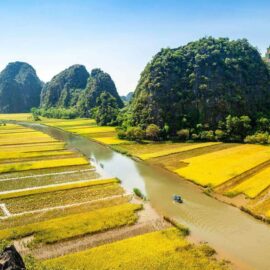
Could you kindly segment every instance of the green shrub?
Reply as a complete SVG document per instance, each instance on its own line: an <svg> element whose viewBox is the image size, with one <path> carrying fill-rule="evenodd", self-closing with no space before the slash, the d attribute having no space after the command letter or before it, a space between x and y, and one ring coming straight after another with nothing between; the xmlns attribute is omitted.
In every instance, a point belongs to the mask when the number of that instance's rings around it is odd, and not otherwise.
<svg viewBox="0 0 270 270"><path fill-rule="evenodd" d="M211 130L207 131L202 131L200 134L200 136L201 140L208 141L215 141L215 136L213 131Z"/></svg>
<svg viewBox="0 0 270 270"><path fill-rule="evenodd" d="M135 195L142 199L145 199L145 197L141 191L140 189L136 188L134 188L133 191Z"/></svg>
<svg viewBox="0 0 270 270"><path fill-rule="evenodd" d="M126 139L127 135L125 131L123 130L118 130L117 135L119 139Z"/></svg>
<svg viewBox="0 0 270 270"><path fill-rule="evenodd" d="M216 251L212 248L206 244L204 243L205 244L201 244L199 247L199 249L206 255L204 256L211 257L216 254Z"/></svg>
<svg viewBox="0 0 270 270"><path fill-rule="evenodd" d="M139 127L132 127L128 128L128 129L126 133L126 137L128 140L141 141L145 138L145 131L143 130Z"/></svg>
<svg viewBox="0 0 270 270"><path fill-rule="evenodd" d="M151 140L155 140L153 141L159 140L160 132L161 132L160 128L156 125L155 124L151 124L147 126L146 131L146 137Z"/></svg>
<svg viewBox="0 0 270 270"><path fill-rule="evenodd" d="M11 244L11 242L7 240L0 240L0 252L2 252L5 248Z"/></svg>
<svg viewBox="0 0 270 270"><path fill-rule="evenodd" d="M200 136L198 134L194 133L191 135L191 139L194 140L199 140L200 138Z"/></svg>
<svg viewBox="0 0 270 270"><path fill-rule="evenodd" d="M183 236L188 236L190 234L190 230L186 227L180 224L173 219L169 217L165 216L164 215L163 219L171 224L179 230Z"/></svg>
<svg viewBox="0 0 270 270"><path fill-rule="evenodd" d="M268 132L258 132L253 135L246 136L246 138L244 140L245 143L260 144L268 144L270 139L269 136Z"/></svg>
<svg viewBox="0 0 270 270"><path fill-rule="evenodd" d="M177 135L179 139L185 141L189 139L190 135L190 133L188 129L180 129L182 130L177 131Z"/></svg>
<svg viewBox="0 0 270 270"><path fill-rule="evenodd" d="M217 141L221 141L225 139L226 138L226 134L223 130L219 129L215 130L215 138Z"/></svg>

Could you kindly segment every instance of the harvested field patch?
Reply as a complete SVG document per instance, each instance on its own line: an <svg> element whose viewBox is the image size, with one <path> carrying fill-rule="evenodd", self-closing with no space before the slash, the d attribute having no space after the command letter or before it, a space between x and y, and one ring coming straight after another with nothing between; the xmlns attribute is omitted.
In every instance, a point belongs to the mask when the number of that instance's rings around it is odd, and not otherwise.
<svg viewBox="0 0 270 270"><path fill-rule="evenodd" d="M36 194L48 193L61 190L66 190L78 188L94 186L105 185L109 184L118 183L118 181L115 177L110 179L95 180L81 181L83 182L66 183L58 185L54 185L46 187L42 187L31 189L27 189L19 191L12 191L5 193L0 193L0 200L5 199L20 197Z"/></svg>
<svg viewBox="0 0 270 270"><path fill-rule="evenodd" d="M46 185L58 184L84 180L96 179L98 178L98 174L94 171L79 171L79 170L72 173L60 174L47 174L49 175L44 174L44 176L40 175L41 176L29 177L27 179L27 176L21 179L17 179L9 180L4 181L0 179L0 191L4 191L20 189L34 187L38 187Z"/></svg>
<svg viewBox="0 0 270 270"><path fill-rule="evenodd" d="M1 199L0 202L6 204L11 213L18 213L47 208L82 202L86 202L116 195L122 195L124 192L120 185L116 183L110 183L101 185L93 186L80 187L71 189L65 189L53 191L45 193L34 194L26 196L7 199Z"/></svg>

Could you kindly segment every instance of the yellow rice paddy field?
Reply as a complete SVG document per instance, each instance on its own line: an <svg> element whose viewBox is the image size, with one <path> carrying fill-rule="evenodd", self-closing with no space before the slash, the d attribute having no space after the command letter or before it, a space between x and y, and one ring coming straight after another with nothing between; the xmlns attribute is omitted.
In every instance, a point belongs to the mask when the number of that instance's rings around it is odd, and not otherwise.
<svg viewBox="0 0 270 270"><path fill-rule="evenodd" d="M216 186L221 184L265 162L270 160L270 148L268 147L257 145L240 145L234 148L208 154L184 160L182 161L188 165L183 168L176 170L176 173L186 178L194 181L204 186L209 185Z"/></svg>
<svg viewBox="0 0 270 270"><path fill-rule="evenodd" d="M218 143L152 143L140 144L118 139L114 127L97 127L93 119L75 119L71 120L55 119L47 119L43 118L41 123L63 129L67 131L75 133L104 144L111 145L117 150L164 167L191 181L203 186L211 186L217 192L233 197L243 193L249 201L261 196L264 191L268 192L270 184L269 176L270 152L270 148L266 146L252 145L234 145ZM21 128L26 134L18 141L18 146L21 144L26 145L27 136L29 136L24 128L14 125L10 128L7 126L3 127L3 132L12 130L18 132ZM9 119L26 120L31 118L29 114L16 114L14 115L0 115L0 119ZM0 149L9 145L10 141L5 138L1 139L1 129L0 132ZM38 144L47 138L41 136L36 138ZM8 171L9 164L4 164L3 172ZM270 210L265 207L264 211L265 213Z"/></svg>
<svg viewBox="0 0 270 270"><path fill-rule="evenodd" d="M140 213L143 209L140 203L131 202L131 196L124 191L117 178L102 179L84 156L75 151L66 149L64 143L39 132L13 124L0 125L0 241L4 240L15 241L21 250L22 255L35 254L44 251L49 254L50 249L59 251L62 247L83 241L111 231L127 230L135 226L140 218ZM48 269L73 269L74 261L82 263L76 269L143 269L194 269L195 265L201 269L215 269L220 270L227 269L227 266L217 261L209 255L210 248L204 245L191 245L184 237L180 230L173 228L153 233L146 233L139 222L139 237L127 234L128 239L91 248L82 245L79 250L85 250L78 253L69 252L66 256L37 262ZM96 127L94 121L89 119L61 120L43 120L44 123L76 133L104 143L113 144L124 143L116 138L115 128L110 127L103 128ZM30 115L6 115L5 119L27 120ZM135 256L129 256L131 251Z"/></svg>
<svg viewBox="0 0 270 270"><path fill-rule="evenodd" d="M270 186L270 167L266 167L266 168L253 175L237 185L228 190L229 194L230 192L236 194L243 193L249 197L254 198Z"/></svg>
<svg viewBox="0 0 270 270"><path fill-rule="evenodd" d="M240 194L244 194L248 208L252 213L269 218L270 208L267 197L270 192L270 147L258 145L240 144L208 143L152 143L142 144L135 143L131 144L124 144L112 147L116 150L143 159L152 164L162 166L175 173L202 186L210 187L214 191L230 197L234 197ZM260 203L255 203L255 198Z"/></svg>
<svg viewBox="0 0 270 270"><path fill-rule="evenodd" d="M132 238L101 246L84 251L45 261L43 264L51 270L60 266L70 270L81 269L89 270L124 269L136 270L138 269L151 270L155 269L166 270L184 269L186 270L201 269L210 270L227 269L227 266L217 261L210 255L211 251L206 245L195 246L191 245L177 229L168 229L163 231L150 233ZM104 261L104 254L106 258Z"/></svg>
<svg viewBox="0 0 270 270"><path fill-rule="evenodd" d="M22 121L26 121L30 119L31 119L31 113L20 113L16 114L16 113L14 114L0 114L0 120L13 120Z"/></svg>
<svg viewBox="0 0 270 270"><path fill-rule="evenodd" d="M110 144L114 145L128 143L127 141L118 139L117 136L116 128L114 127L103 127L97 126L94 120L92 119L80 119L64 120L44 119L43 118L42 123L47 125L63 129L69 132L71 132L88 138L104 144Z"/></svg>
<svg viewBox="0 0 270 270"><path fill-rule="evenodd" d="M146 160L163 156L167 156L172 154L185 152L190 150L202 148L219 144L221 143L212 142L208 142L210 143L158 143L136 144L138 143L124 145L120 146L121 151L126 151L130 154L140 158L140 159L145 160Z"/></svg>

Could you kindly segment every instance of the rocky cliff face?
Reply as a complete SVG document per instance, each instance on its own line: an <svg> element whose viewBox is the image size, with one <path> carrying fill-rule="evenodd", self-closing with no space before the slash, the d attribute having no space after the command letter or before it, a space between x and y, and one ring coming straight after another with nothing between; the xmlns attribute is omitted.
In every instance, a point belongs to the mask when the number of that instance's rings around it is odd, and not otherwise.
<svg viewBox="0 0 270 270"><path fill-rule="evenodd" d="M17 252L16 248L12 245L4 249L3 252L0 253L0 270L26 270L25 265L22 258L18 252Z"/></svg>
<svg viewBox="0 0 270 270"><path fill-rule="evenodd" d="M20 62L15 62L7 65L7 66L0 74L0 113L14 113L29 112L32 107L38 107L40 102L40 96L42 85L42 83L39 79L33 67L26 63Z"/></svg>

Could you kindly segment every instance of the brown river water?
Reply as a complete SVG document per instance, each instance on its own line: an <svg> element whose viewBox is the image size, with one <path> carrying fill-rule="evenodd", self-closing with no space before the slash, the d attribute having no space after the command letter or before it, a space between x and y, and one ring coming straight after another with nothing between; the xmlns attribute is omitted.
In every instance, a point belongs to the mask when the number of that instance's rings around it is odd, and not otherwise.
<svg viewBox="0 0 270 270"><path fill-rule="evenodd" d="M58 139L64 140L70 148L75 148L89 158L93 164L97 166L97 170L103 177L118 177L122 182L123 187L129 191L135 187L140 189L147 197L154 208L162 215L171 217L191 230L191 240L208 242L222 257L232 261L236 269L245 269L270 270L270 226L258 220L236 208L221 202L204 194L199 187L164 169L159 167L153 166L141 161L136 161L126 156L116 152L105 146L82 137L65 132L56 128L30 123L22 123L25 125L39 130L49 134ZM184 203L180 204L174 203L172 200L172 194L179 194L183 197Z"/></svg>

